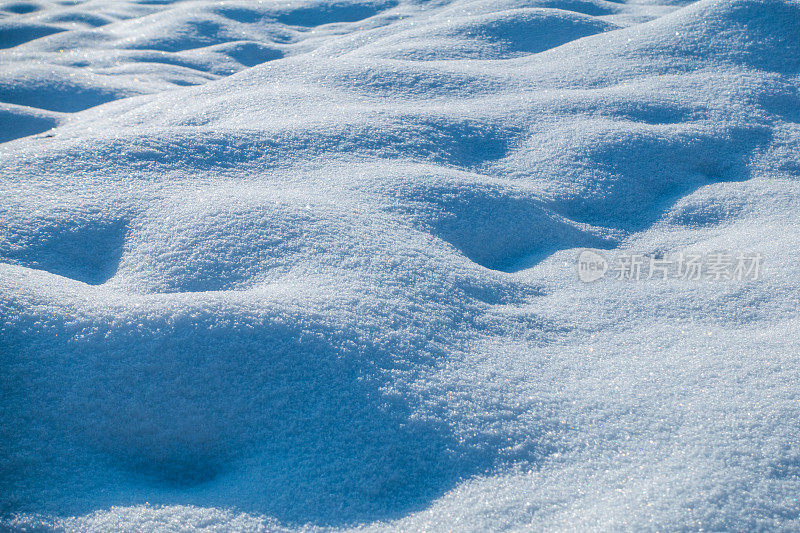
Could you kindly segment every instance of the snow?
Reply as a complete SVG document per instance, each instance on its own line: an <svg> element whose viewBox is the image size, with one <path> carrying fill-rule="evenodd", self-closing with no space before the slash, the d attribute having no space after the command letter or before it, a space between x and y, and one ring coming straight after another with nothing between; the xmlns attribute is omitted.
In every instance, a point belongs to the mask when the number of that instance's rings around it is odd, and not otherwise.
<svg viewBox="0 0 800 533"><path fill-rule="evenodd" d="M799 251L800 177L800 4L795 0L608 1L604 0L386 0L220 1L26 0L0 4L0 450L0 527L70 531L521 530L791 530L800 528ZM610 260L632 254L731 252L763 256L763 276L738 280L639 279L580 282L575 261L582 248L598 249Z"/></svg>

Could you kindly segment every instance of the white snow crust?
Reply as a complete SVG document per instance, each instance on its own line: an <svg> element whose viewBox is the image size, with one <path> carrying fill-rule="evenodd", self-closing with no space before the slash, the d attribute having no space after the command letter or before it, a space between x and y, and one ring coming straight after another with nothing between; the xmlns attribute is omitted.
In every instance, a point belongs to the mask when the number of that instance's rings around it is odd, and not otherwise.
<svg viewBox="0 0 800 533"><path fill-rule="evenodd" d="M0 5L0 529L79 531L522 531L800 530L800 321L800 2L793 0L610 1L606 0L127 0L1 1ZM574 258L583 247L618 254L725 250L763 254L765 270L758 279L713 282L664 279L578 281Z"/></svg>

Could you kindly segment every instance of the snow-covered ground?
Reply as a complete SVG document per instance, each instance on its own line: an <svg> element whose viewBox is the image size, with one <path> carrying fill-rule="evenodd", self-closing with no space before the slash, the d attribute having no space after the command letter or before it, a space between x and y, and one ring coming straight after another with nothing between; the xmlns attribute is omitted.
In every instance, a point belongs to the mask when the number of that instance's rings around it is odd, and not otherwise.
<svg viewBox="0 0 800 533"><path fill-rule="evenodd" d="M607 530L798 530L800 520L800 2L793 0L608 1L604 0L132 0L0 1L0 527L104 531L363 529L368 531ZM576 259L583 248L599 270L600 280L580 281ZM650 269L659 260L675 270Z"/></svg>

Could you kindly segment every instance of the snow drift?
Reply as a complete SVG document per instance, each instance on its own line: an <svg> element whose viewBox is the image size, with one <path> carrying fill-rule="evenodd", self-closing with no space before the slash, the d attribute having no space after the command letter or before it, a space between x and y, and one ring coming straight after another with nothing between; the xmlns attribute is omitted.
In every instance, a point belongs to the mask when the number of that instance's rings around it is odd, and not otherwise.
<svg viewBox="0 0 800 533"><path fill-rule="evenodd" d="M800 211L800 4L791 0L702 0L693 4L592 0L211 2L90 1L65 5L30 0L0 5L0 356L2 387L0 510L6 526L79 530L367 528L379 530L618 529L793 529L800 527L797 374L800 255L795 240ZM667 280L579 282L575 276L575 250L585 246L615 253L689 249L759 251L765 258L765 274L760 280L709 284Z"/></svg>

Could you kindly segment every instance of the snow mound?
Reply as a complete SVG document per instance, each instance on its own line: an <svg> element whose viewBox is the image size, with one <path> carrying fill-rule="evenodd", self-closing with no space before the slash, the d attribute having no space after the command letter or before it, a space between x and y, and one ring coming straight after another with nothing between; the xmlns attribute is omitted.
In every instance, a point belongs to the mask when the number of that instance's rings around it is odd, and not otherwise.
<svg viewBox="0 0 800 533"><path fill-rule="evenodd" d="M450 12L441 13L437 18L447 20L438 24L428 24L422 27L404 31L381 40L380 44L386 48L388 57L404 60L412 59L427 60L472 59L504 59L544 51L579 38L614 29L618 26L588 15L551 8L517 8L477 15L459 17L455 23Z"/></svg>
<svg viewBox="0 0 800 533"><path fill-rule="evenodd" d="M0 378L1 390L0 522L7 527L102 531L342 529L378 530L621 529L797 529L799 482L794 438L800 429L796 386L800 257L795 238L800 218L800 5L791 0L702 0L696 3L609 2L604 0L185 2L92 0L82 3L11 2L0 6ZM577 281L574 257L586 246L613 258L630 253L756 251L766 259L762 278L714 283L672 279Z"/></svg>

